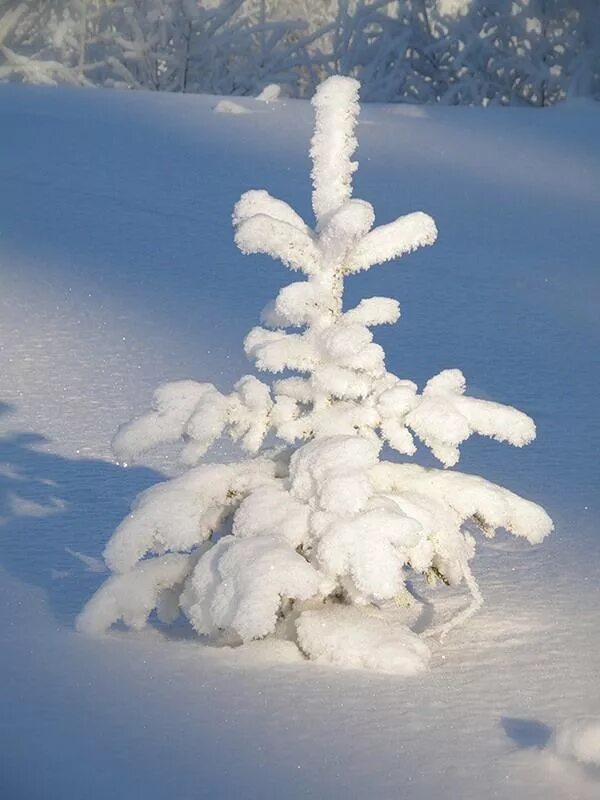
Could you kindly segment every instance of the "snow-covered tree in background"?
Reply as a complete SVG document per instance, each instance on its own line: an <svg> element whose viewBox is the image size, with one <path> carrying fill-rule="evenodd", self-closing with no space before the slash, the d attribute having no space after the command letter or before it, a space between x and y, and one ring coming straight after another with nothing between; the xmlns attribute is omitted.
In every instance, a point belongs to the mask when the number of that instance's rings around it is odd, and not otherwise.
<svg viewBox="0 0 600 800"><path fill-rule="evenodd" d="M23 0L17 3L8 3L3 9L0 1L0 80L9 79L30 83L54 85L60 84L89 85L81 67L86 48L88 19L96 9L96 3L76 0L67 5L61 0L35 0Z"/></svg>
<svg viewBox="0 0 600 800"><path fill-rule="evenodd" d="M0 0L0 79L40 83L57 83L255 96L268 84L277 83L290 96L311 96L317 84L330 74L344 74L361 80L363 100L480 105L497 104L549 105L574 94L600 98L600 5L597 0L45 0L43 0Z"/></svg>
<svg viewBox="0 0 600 800"><path fill-rule="evenodd" d="M375 228L372 204L352 197L359 84L351 78L331 77L319 87L313 100L317 120L311 148L315 230L311 229L289 205L261 190L246 191L234 208L235 241L242 252L268 254L302 276L284 287L262 313L262 325L249 331L244 348L259 370L280 376L269 385L252 375L244 375L228 396L211 385L187 380L164 384L156 390L152 411L121 427L113 443L117 458L128 461L160 443L183 442L181 458L188 471L141 494L105 549L106 562L115 573L89 602L78 620L81 630L100 633L119 620L136 629L144 626L155 608L161 621L174 621L182 612L199 634L221 642L237 643L269 636L291 639L309 658L409 672L425 668L429 652L425 642L402 623L399 607L409 596L404 583L410 570L454 586L465 582L473 598L461 613L428 632L442 635L475 611L483 601L469 565L475 551L474 526L490 537L500 527L537 544L551 531L552 522L542 508L476 476L418 466L406 460L416 452L416 436L446 468L457 464L460 445L474 432L522 447L535 437L534 421L514 408L466 396L464 376L455 368L433 376L421 392L414 383L387 371L383 349L373 341L372 327L396 322L401 312L397 300L373 296L346 310L343 304L344 278L434 243L437 233L433 219L417 211ZM251 455L238 462L196 465L214 441L227 433ZM392 462L379 459L386 443L405 459Z"/></svg>
<svg viewBox="0 0 600 800"><path fill-rule="evenodd" d="M257 20L243 14L244 0L226 0L209 8L193 0L135 0L125 8L116 7L111 12L111 25L121 34L110 42L109 82L116 87L145 88L157 91L190 91L221 94L246 94L254 92L261 84L261 73L270 76L270 80L291 80L290 68L286 60L290 55L285 47L276 49L288 27L284 22L274 26L264 25L259 36ZM272 44L273 26L279 35L274 48ZM259 37L263 45L262 60L259 51ZM282 59L284 63L282 71L277 72Z"/></svg>

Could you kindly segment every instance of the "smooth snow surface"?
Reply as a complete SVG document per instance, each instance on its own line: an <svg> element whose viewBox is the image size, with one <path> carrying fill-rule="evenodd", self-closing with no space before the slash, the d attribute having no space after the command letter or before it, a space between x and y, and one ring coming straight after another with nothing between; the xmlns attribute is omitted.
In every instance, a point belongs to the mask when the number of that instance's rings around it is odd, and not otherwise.
<svg viewBox="0 0 600 800"><path fill-rule="evenodd" d="M600 109L587 103L546 110L431 108L423 115L400 114L383 105L362 110L356 192L375 206L380 224L415 208L428 209L440 229L437 246L348 280L349 309L362 297L398 297L403 311L397 328L377 328L374 339L385 347L390 368L424 385L431 375L453 365L467 377L470 395L514 404L537 420L537 442L518 452L481 439L462 444L462 470L481 475L547 507L557 527L541 549L508 537L480 541L472 566L487 601L483 611L439 646L431 639L430 671L404 678L309 664L284 642L206 649L182 627L165 638L160 628L90 640L73 632L75 616L104 578L97 559L135 496L173 468L171 444L143 465L124 468L111 462L110 443L119 424L147 409L156 384L193 377L226 392L249 367L239 342L289 276L266 257L242 257L231 242L231 209L242 191L260 185L310 219L306 148L313 120L309 103L243 101L252 114L214 114L215 98L5 87L0 89L0 346L3 413L0 465L2 754L1 793L11 800L270 797L395 798L406 800L484 799L593 800L600 792L598 766L580 749L597 740L569 727L571 721L599 717L597 608L600 602L598 351L600 156ZM465 590L413 586L424 602L406 610L407 624L420 632L467 605ZM395 318L398 308L375 306L355 311L358 326ZM227 462L238 456L225 448L210 457ZM168 619L170 598L163 597L159 611ZM156 590L141 580L140 591Z"/></svg>

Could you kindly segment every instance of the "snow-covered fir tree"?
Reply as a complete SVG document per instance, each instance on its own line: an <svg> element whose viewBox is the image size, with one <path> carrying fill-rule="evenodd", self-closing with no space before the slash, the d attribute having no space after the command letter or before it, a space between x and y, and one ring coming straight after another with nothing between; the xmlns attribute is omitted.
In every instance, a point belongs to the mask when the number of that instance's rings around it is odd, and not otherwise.
<svg viewBox="0 0 600 800"><path fill-rule="evenodd" d="M375 228L372 204L352 197L359 84L351 78L333 76L320 85L313 100L316 118L311 148L314 230L286 203L261 190L246 191L233 210L234 238L241 252L268 254L299 274L262 312L262 324L249 332L244 348L259 370L279 376L270 384L245 374L227 396L210 384L186 380L163 384L155 392L152 410L119 429L113 447L118 459L127 462L159 444L182 442L183 473L142 493L105 548L105 560L114 573L89 602L78 619L81 631L103 632L119 621L135 629L145 626L154 610L165 624L185 615L197 633L215 642L234 644L265 637L290 639L311 659L410 673L426 668L430 652L426 642L403 624L400 607L409 596L404 582L411 572L452 585L466 584L472 597L461 613L426 633L442 636L481 606L482 598L469 564L475 553L474 528L490 538L499 527L537 544L552 530L552 521L541 507L481 478L447 469L429 469L410 462L418 439L448 469L459 461L459 447L473 432L521 447L535 438L534 421L514 408L466 396L464 375L456 368L434 375L422 389L386 370L384 350L373 341L372 327L395 323L401 313L396 299L369 296L352 309L343 306L344 277L434 243L437 233L433 218L419 211ZM249 455L236 463L198 464L208 449L223 434L236 440ZM379 454L386 443L403 458L383 462Z"/></svg>

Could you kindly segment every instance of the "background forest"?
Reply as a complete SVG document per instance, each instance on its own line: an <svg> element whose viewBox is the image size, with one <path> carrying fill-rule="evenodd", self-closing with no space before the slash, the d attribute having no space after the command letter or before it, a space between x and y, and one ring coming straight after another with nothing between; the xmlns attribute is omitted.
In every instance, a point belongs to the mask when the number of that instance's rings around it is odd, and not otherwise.
<svg viewBox="0 0 600 800"><path fill-rule="evenodd" d="M362 82L362 101L487 105L491 104L547 106L571 96L600 97L600 2L593 0L203 0L0 0L0 80L232 95L254 95L273 82L288 96L311 97L318 83L331 74L351 75Z"/></svg>

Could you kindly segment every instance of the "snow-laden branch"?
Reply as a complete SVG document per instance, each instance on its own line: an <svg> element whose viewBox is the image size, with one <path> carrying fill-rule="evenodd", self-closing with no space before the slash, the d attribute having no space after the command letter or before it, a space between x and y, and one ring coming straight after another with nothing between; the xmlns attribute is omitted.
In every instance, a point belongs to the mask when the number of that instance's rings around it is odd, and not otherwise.
<svg viewBox="0 0 600 800"><path fill-rule="evenodd" d="M394 510L375 509L344 521L338 521L325 531L319 542L317 554L319 563L335 576L349 575L359 593L363 596L379 600L396 596L404 586L403 564L408 560L408 551L418 543L421 526L417 521L405 515L398 507Z"/></svg>
<svg viewBox="0 0 600 800"><path fill-rule="evenodd" d="M236 512L232 528L234 536L245 538L261 535L280 537L295 549L303 545L310 536L310 507L299 501L283 488L282 482L277 484L269 483L258 487L241 502Z"/></svg>
<svg viewBox="0 0 600 800"><path fill-rule="evenodd" d="M245 340L244 345L246 354L253 359L259 370L274 373L278 373L288 369L303 372L311 372L319 363L319 356L310 338L304 334L288 334L280 330L272 331L257 327L250 331Z"/></svg>
<svg viewBox="0 0 600 800"><path fill-rule="evenodd" d="M368 326L373 326L385 324L392 324L398 321L400 314L400 305L398 301L391 298L381 297L363 298L355 308L348 311L344 314L344 321L350 324L358 324Z"/></svg>
<svg viewBox="0 0 600 800"><path fill-rule="evenodd" d="M250 190L242 194L239 201L235 204L232 218L234 227L238 226L255 215L261 214L290 225L301 231L308 231L307 226L299 215L285 202L271 196L266 190Z"/></svg>
<svg viewBox="0 0 600 800"><path fill-rule="evenodd" d="M326 223L319 229L318 240L323 259L324 265L335 266L345 261L358 242L366 235L373 225L375 217L374 210L371 204L365 201L357 199L349 199L333 213L328 217Z"/></svg>
<svg viewBox="0 0 600 800"><path fill-rule="evenodd" d="M319 253L311 234L306 230L302 230L286 221L281 220L264 213L259 213L244 220L235 229L235 242L239 249L246 254L263 253L280 260L283 264L293 270L300 270L310 275L317 271L319 263Z"/></svg>
<svg viewBox="0 0 600 800"><path fill-rule="evenodd" d="M479 476L422 467L415 464L397 464L382 462L372 468L370 474L375 488L378 492L402 495L413 492L449 507L457 514L460 523L473 519L487 536L492 536L497 529L504 529L515 535L526 539L532 544L539 544L553 529L552 520L540 505L521 497L505 488L492 483Z"/></svg>
<svg viewBox="0 0 600 800"><path fill-rule="evenodd" d="M261 446L269 427L269 415L272 405L269 387L253 376L244 376L235 386L231 394L223 395L211 384L201 384L187 380L167 383L160 386L154 394L152 408L149 412L120 427L112 443L113 451L119 461L126 463L134 460L147 451L160 445L185 442L180 456L185 464L193 465L203 456L216 439L227 432L234 440L240 440L243 448L249 452L256 452Z"/></svg>
<svg viewBox="0 0 600 800"><path fill-rule="evenodd" d="M311 144L310 154L313 162L312 178L313 184L313 208L319 228L327 222L328 217L344 204L352 195L352 176L359 165L351 159L358 145L354 133L359 111L358 97L360 85L357 81L350 78L336 76L326 81L319 86L313 98L312 103L315 110L315 129Z"/></svg>
<svg viewBox="0 0 600 800"><path fill-rule="evenodd" d="M163 384L154 392L151 411L120 427L112 442L112 450L119 461L125 462L135 459L143 453L161 444L177 442L182 436L188 421L204 395L216 391L212 384L200 383L190 380L184 380Z"/></svg>
<svg viewBox="0 0 600 800"><path fill-rule="evenodd" d="M201 560L191 579L186 599L186 611L193 626L201 634L211 634L217 628L233 631L244 641L265 636L274 631L282 597L297 600L305 600L319 593L320 577L317 570L280 537L262 535L250 538L223 537Z"/></svg>
<svg viewBox="0 0 600 800"><path fill-rule="evenodd" d="M53 59L34 59L18 54L6 46L0 46L0 54L5 58L5 64L0 65L0 81L15 75L20 75L26 83L54 86L61 84L70 85L91 86L90 82L82 75Z"/></svg>
<svg viewBox="0 0 600 800"><path fill-rule="evenodd" d="M406 423L445 466L452 466L459 461L459 445L474 433L490 437L520 447L530 443L535 437L535 425L532 418L512 407L485 400L464 396L465 380L460 370L452 369L443 371L428 382L419 401L406 417Z"/></svg>
<svg viewBox="0 0 600 800"><path fill-rule="evenodd" d="M276 463L269 459L258 459L253 462L203 465L189 470L179 477L156 485L138 496L129 515L120 524L104 552L105 560L114 572L127 572L149 553L160 554L170 551L187 552L206 541L251 489L274 481L277 468Z"/></svg>
<svg viewBox="0 0 600 800"><path fill-rule="evenodd" d="M363 237L351 255L345 266L345 271L352 273L367 269L376 264L398 258L421 247L434 244L437 237L437 229L434 221L430 216L422 212L415 212L399 218L391 223L377 227Z"/></svg>
<svg viewBox="0 0 600 800"><path fill-rule="evenodd" d="M136 630L140 630L147 624L148 618L154 609L158 609L159 615L164 622L172 622L174 617L179 616L178 599L182 585L197 561L197 555L169 554L161 557L144 561L129 573L112 575L87 604L77 619L77 630L87 634L102 634L119 621ZM164 610L161 614L161 608L164 604Z"/></svg>
<svg viewBox="0 0 600 800"><path fill-rule="evenodd" d="M28 7L26 2L20 2L11 9L9 9L0 16L0 45L7 41L9 36L14 30L20 21L28 12Z"/></svg>
<svg viewBox="0 0 600 800"><path fill-rule="evenodd" d="M315 321L327 311L327 305L319 294L317 285L313 282L307 281L291 283L281 289L274 302L270 303L263 311L260 320L270 327L277 328L284 328L290 326L306 325Z"/></svg>
<svg viewBox="0 0 600 800"><path fill-rule="evenodd" d="M256 454L262 445L270 426L270 414L273 404L269 387L254 376L248 375L239 380L234 387L235 391L230 397L230 402L228 413L229 432L234 440L239 440L243 448L249 453Z"/></svg>

